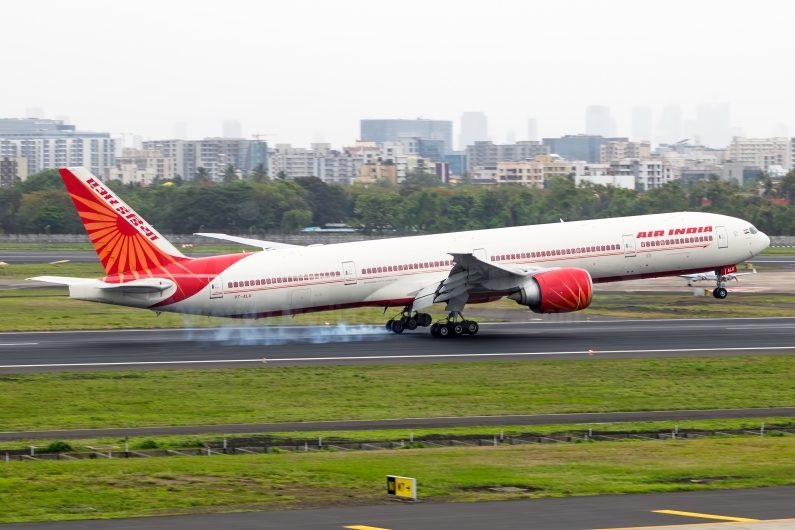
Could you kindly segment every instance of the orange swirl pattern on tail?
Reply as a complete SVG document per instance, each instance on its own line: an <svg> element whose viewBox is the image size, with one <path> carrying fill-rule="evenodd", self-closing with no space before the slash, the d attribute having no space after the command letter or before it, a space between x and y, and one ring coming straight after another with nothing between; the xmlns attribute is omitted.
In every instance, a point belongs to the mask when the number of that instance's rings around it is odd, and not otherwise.
<svg viewBox="0 0 795 530"><path fill-rule="evenodd" d="M126 273L131 273L136 278L153 276L152 270L187 260L184 256L172 256L161 249L153 242L161 238L135 212L102 186L101 182L92 179L86 184L67 169L61 169L60 173L90 239L108 276Z"/></svg>
<svg viewBox="0 0 795 530"><path fill-rule="evenodd" d="M591 278L587 270L576 268L563 268L537 274L532 277L538 284L541 291L541 303L538 309L538 313L558 313L579 311L588 307L592 301L593 287Z"/></svg>

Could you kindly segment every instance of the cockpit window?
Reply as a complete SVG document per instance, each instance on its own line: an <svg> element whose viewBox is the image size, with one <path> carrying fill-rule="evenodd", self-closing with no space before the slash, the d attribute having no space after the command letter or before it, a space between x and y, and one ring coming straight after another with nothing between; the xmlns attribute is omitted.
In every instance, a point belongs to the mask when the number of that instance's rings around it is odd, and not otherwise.
<svg viewBox="0 0 795 530"><path fill-rule="evenodd" d="M756 234L758 231L755 227L751 226L749 229L751 233L752 234Z"/></svg>

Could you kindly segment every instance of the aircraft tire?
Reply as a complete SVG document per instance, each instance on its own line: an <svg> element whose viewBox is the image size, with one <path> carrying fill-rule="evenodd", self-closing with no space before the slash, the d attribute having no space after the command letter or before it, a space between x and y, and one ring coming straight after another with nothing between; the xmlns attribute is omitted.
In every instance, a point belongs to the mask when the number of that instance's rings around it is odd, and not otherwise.
<svg viewBox="0 0 795 530"><path fill-rule="evenodd" d="M459 337L463 335L465 330L464 325L461 323L452 323L448 325L450 330L450 334L453 336Z"/></svg>
<svg viewBox="0 0 795 530"><path fill-rule="evenodd" d="M388 331L392 331L394 321L391 320L386 323L385 328Z"/></svg>
<svg viewBox="0 0 795 530"><path fill-rule="evenodd" d="M406 323L406 325L407 329L411 330L415 330L418 326L419 325L418 321L414 318L409 318Z"/></svg>
<svg viewBox="0 0 795 530"><path fill-rule="evenodd" d="M450 336L451 336L451 330L449 326L444 324L438 324L437 331L437 336L441 338L446 338Z"/></svg>
<svg viewBox="0 0 795 530"><path fill-rule="evenodd" d="M474 321L466 321L464 326L465 328L466 333L470 335L474 335L478 333L479 329L479 325Z"/></svg>
<svg viewBox="0 0 795 530"><path fill-rule="evenodd" d="M392 326L392 332L399 334L403 332L404 330L404 325L402 321L394 321L393 325Z"/></svg>
<svg viewBox="0 0 795 530"><path fill-rule="evenodd" d="M438 337L438 324L435 324L435 323L430 326L430 332L433 337Z"/></svg>
<svg viewBox="0 0 795 530"><path fill-rule="evenodd" d="M427 327L432 325L432 318L430 314L425 313L421 313L418 317L419 325L423 327Z"/></svg>
<svg viewBox="0 0 795 530"><path fill-rule="evenodd" d="M728 292L725 288L721 287L717 287L713 292L713 296L718 299L724 299L728 296Z"/></svg>

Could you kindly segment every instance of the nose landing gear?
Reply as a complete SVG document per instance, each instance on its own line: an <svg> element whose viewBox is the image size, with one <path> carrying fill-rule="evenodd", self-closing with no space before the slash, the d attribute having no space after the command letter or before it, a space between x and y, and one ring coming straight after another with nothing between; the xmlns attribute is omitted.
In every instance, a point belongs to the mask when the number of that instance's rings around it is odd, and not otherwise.
<svg viewBox="0 0 795 530"><path fill-rule="evenodd" d="M717 281L717 286L712 292L714 298L719 299L724 299L728 297L728 292L725 286L727 277L723 276L720 270L716 271Z"/></svg>

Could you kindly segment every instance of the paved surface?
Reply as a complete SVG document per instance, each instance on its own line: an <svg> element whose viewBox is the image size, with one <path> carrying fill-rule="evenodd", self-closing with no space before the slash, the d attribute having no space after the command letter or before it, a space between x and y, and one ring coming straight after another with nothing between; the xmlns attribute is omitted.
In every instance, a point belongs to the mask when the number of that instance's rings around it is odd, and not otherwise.
<svg viewBox="0 0 795 530"><path fill-rule="evenodd" d="M120 330L85 332L0 333L0 373L63 370L94 370L257 366L362 364L455 361L578 359L605 359L701 356L795 354L795 318L662 320L619 320L583 321L574 315L571 320L483 324L479 335L435 340L426 329L394 335L377 326L236 327L190 330Z"/></svg>
<svg viewBox="0 0 795 530"><path fill-rule="evenodd" d="M358 420L214 425L90 429L0 432L0 441L22 440L42 438L67 439L80 439L104 437L183 435L193 435L213 433L233 434L250 433L321 431L325 432L382 429L412 429L440 427L497 426L516 425L589 424L642 421L677 421L795 416L795 407L768 408L655 411L631 412L484 416L422 418L409 418L382 420Z"/></svg>
<svg viewBox="0 0 795 530"><path fill-rule="evenodd" d="M575 530L628 528L633 527L712 523L719 521L700 517L655 513L658 509L746 519L781 519L795 517L795 486L756 489L635 495L618 495L512 501L443 504L423 503L412 505L396 503L379 506L335 508L297 511L264 512L94 521L5 525L3 530L85 530L104 529L121 530L187 528L194 530L269 530L282 529L305 530L341 530L345 528L404 530L455 530L512 529ZM778 526L758 527L767 530L795 528L795 523L782 523ZM740 528L756 528L746 524ZM726 530L734 527L727 524Z"/></svg>

